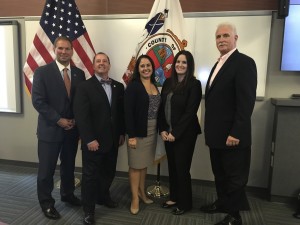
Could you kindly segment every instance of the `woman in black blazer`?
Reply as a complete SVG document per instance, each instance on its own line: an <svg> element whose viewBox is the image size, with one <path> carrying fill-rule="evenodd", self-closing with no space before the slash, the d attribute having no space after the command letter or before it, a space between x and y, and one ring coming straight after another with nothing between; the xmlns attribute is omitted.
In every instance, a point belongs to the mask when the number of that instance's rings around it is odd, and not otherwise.
<svg viewBox="0 0 300 225"><path fill-rule="evenodd" d="M171 77L167 79L164 83L161 94L162 98L162 105L159 112L159 130L162 138L165 143L165 147L168 159L168 160L170 195L170 200L163 203L162 208L169 208L178 206L171 212L176 215L180 215L192 208L192 192L190 170L194 149L197 137L201 132L200 124L198 120L197 113L200 103L202 95L201 82L194 77L194 59L192 55L189 51L182 50L176 54L172 66L172 70Z"/></svg>
<svg viewBox="0 0 300 225"><path fill-rule="evenodd" d="M153 164L155 156L155 152L157 140L157 117L161 99L159 92L155 84L155 68L153 60L147 55L141 55L137 60L134 70L132 81L128 85L125 91L124 101L126 132L128 145L127 149L128 153L129 178L132 196L130 211L135 216L139 211L139 197L145 204L150 204L154 202L145 195L145 182L147 171L147 167Z"/></svg>

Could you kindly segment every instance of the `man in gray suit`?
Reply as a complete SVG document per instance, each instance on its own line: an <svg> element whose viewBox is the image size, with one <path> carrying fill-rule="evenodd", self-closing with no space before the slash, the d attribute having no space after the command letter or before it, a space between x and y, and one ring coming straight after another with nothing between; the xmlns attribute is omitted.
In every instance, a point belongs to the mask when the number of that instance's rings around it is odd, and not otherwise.
<svg viewBox="0 0 300 225"><path fill-rule="evenodd" d="M108 207L113 208L118 206L117 202L112 200L109 189L115 176L118 151L118 147L124 143L124 135L125 131L124 124L124 107L123 103L124 93L124 87L121 83L109 78L110 62L109 58L105 53L101 52L95 55L93 62L93 67L96 75L79 85L74 101L74 114L80 133L81 141L83 171L82 180L82 199L84 215L83 224L87 225L94 224L95 204L103 204Z"/></svg>
<svg viewBox="0 0 300 225"><path fill-rule="evenodd" d="M75 159L77 151L79 137L73 114L72 104L77 85L85 80L85 74L81 69L70 65L70 61L73 54L73 48L71 40L69 38L61 36L56 39L54 43L54 52L56 56L56 60L44 66L39 67L34 74L32 89L32 104L39 114L38 119L37 135L38 141L38 152L39 164L37 182L37 189L39 202L45 216L51 219L59 219L60 215L54 207L55 201L51 194L54 187L53 176L55 172L57 161L60 155L60 166L61 186L60 190L61 200L75 206L80 206L81 202L74 194L74 179Z"/></svg>
<svg viewBox="0 0 300 225"><path fill-rule="evenodd" d="M249 210L249 204L246 196L245 189L248 179L251 155L251 117L255 102L256 96L257 76L256 65L253 59L248 56L241 53L236 49L236 44L238 37L235 26L228 23L223 23L218 26L215 35L217 47L220 53L220 58L213 68L208 80L205 93L205 122L204 126L205 138L206 143L210 149L210 154L212 169L214 174L217 193L217 200L212 204L201 207L201 210L208 213L224 212L229 214L225 218L215 225L242 225L242 220L239 212L242 210Z"/></svg>

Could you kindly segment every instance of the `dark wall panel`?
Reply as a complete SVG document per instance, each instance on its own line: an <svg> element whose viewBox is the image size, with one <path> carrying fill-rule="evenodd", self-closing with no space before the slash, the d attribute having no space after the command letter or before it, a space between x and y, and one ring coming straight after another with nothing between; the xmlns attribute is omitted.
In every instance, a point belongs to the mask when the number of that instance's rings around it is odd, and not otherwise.
<svg viewBox="0 0 300 225"><path fill-rule="evenodd" d="M149 14L155 0L80 0L76 0L76 3L82 15L95 15L118 14ZM228 0L224 1L216 0L180 0L183 12L203 12L226 11L240 11L263 10L277 10L277 1L273 0L261 0L257 1L249 0ZM1 0L0 17L34 16L40 16L44 7L45 1L41 0L28 0L24 1L16 0Z"/></svg>

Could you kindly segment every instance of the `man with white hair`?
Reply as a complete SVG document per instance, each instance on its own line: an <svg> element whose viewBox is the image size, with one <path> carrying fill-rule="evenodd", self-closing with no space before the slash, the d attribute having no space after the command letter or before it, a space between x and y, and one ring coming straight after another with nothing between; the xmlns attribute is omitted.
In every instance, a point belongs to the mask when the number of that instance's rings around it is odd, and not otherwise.
<svg viewBox="0 0 300 225"><path fill-rule="evenodd" d="M202 206L201 210L207 213L228 213L227 217L214 225L242 225L242 221L239 211L250 209L245 190L249 174L251 154L251 118L256 98L257 76L256 64L253 59L246 55L239 52L236 47L236 43L238 39L235 26L229 23L223 23L218 25L215 35L216 41L216 45L220 53L220 57L218 61L212 69L206 86L205 97L205 125L204 123L205 140L210 150L210 155L212 168L214 175L217 194L217 199L213 204Z"/></svg>

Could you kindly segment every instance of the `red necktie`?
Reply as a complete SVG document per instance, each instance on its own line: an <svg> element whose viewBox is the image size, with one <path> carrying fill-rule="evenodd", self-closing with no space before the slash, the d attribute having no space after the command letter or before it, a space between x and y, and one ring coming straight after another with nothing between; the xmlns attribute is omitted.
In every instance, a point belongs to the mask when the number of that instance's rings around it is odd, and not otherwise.
<svg viewBox="0 0 300 225"><path fill-rule="evenodd" d="M68 74L68 68L64 68L63 73L64 81L67 92L69 97L70 97L71 82L69 77Z"/></svg>

